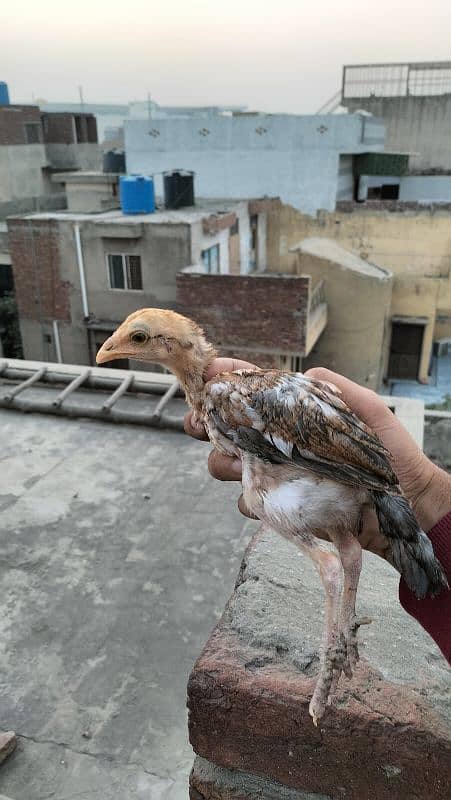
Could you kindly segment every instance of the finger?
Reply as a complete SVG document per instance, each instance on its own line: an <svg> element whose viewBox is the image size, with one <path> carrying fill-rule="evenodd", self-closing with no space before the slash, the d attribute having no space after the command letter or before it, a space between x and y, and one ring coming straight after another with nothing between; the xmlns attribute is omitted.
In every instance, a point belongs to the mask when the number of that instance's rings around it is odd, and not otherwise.
<svg viewBox="0 0 451 800"><path fill-rule="evenodd" d="M194 438L201 440L208 440L204 425L201 423L197 423L193 424L193 411L188 411L184 418L184 429L186 433Z"/></svg>
<svg viewBox="0 0 451 800"><path fill-rule="evenodd" d="M226 456L213 449L209 454L208 463L208 468L211 475L218 480L225 481L237 481L241 480L242 472L242 467L240 459Z"/></svg>
<svg viewBox="0 0 451 800"><path fill-rule="evenodd" d="M245 516L251 519L259 519L259 518L250 512L245 502L243 495L241 494L238 500L238 507L241 513Z"/></svg>
<svg viewBox="0 0 451 800"><path fill-rule="evenodd" d="M206 379L209 380L219 373L224 372L229 372L241 369L259 370L260 368L249 362L231 358L217 358L208 366L206 373Z"/></svg>

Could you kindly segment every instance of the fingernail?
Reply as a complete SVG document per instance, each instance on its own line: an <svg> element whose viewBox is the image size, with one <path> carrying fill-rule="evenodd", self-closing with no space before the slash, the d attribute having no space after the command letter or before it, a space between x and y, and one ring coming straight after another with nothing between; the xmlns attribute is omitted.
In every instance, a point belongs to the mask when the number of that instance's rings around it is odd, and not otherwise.
<svg viewBox="0 0 451 800"><path fill-rule="evenodd" d="M236 458L235 458L232 463L231 465L232 471L239 475L243 474L242 473L242 463L240 459Z"/></svg>

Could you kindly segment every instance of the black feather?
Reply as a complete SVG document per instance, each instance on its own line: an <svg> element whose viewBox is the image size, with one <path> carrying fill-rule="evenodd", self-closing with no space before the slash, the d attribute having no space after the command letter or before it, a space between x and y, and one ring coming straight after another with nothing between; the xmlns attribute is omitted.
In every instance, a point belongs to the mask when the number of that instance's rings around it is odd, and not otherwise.
<svg viewBox="0 0 451 800"><path fill-rule="evenodd" d="M381 531L390 540L393 563L404 579L408 586L419 599L427 595L436 596L449 585L442 566L435 556L430 540L420 527L408 502L404 497L374 490L370 492L372 497Z"/></svg>

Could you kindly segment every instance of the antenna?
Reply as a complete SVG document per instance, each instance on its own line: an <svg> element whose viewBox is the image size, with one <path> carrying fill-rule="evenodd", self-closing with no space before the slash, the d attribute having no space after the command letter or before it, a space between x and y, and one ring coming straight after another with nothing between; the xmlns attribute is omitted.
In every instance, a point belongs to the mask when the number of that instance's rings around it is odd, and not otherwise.
<svg viewBox="0 0 451 800"><path fill-rule="evenodd" d="M80 100L81 112L84 113L84 104L83 91L83 87L80 85L79 84L78 88Z"/></svg>
<svg viewBox="0 0 451 800"><path fill-rule="evenodd" d="M148 116L149 121L152 117L151 98L151 94L149 91L147 94Z"/></svg>

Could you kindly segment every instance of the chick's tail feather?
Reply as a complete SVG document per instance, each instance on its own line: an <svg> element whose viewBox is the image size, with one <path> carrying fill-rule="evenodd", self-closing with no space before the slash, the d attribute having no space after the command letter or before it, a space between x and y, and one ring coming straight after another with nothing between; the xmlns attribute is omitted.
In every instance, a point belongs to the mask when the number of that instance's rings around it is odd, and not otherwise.
<svg viewBox="0 0 451 800"><path fill-rule="evenodd" d="M420 599L426 595L436 596L449 585L442 566L434 554L431 542L425 533L420 527L407 500L400 495L391 495L385 492L373 490L371 492L381 532L390 540L393 564L399 572L412 592Z"/></svg>

